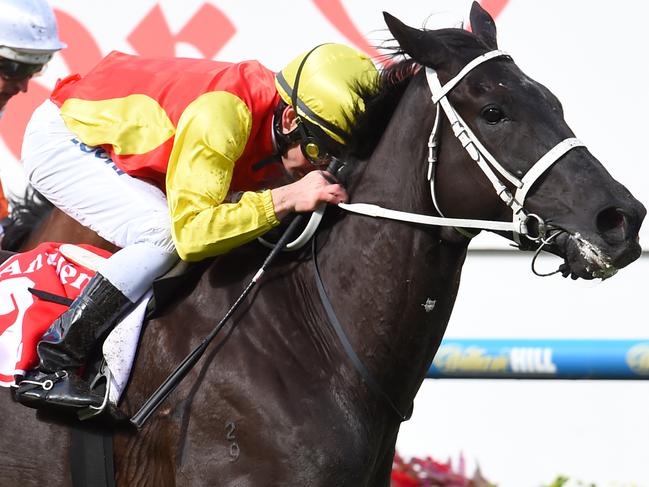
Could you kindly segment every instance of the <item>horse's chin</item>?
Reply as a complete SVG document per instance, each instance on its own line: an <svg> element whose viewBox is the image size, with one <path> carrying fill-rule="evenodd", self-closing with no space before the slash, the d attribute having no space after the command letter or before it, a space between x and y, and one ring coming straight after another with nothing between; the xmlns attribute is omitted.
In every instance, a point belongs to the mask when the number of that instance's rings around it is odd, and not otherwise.
<svg viewBox="0 0 649 487"><path fill-rule="evenodd" d="M564 277L570 277L574 280L581 278L586 280L599 279L605 280L613 276L618 272L619 268L614 265L613 260L605 251L590 242L578 234L563 234L557 243L561 251L559 252L564 259L564 264L559 268Z"/></svg>

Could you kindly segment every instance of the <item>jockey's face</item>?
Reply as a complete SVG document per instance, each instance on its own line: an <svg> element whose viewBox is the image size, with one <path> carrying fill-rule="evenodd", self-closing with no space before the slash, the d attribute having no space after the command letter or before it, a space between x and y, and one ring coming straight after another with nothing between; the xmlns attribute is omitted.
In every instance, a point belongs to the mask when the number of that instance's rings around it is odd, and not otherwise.
<svg viewBox="0 0 649 487"><path fill-rule="evenodd" d="M282 156L282 162L285 170L295 179L299 179L309 172L318 168L309 162L304 155L299 144L297 142L287 150L286 154ZM284 111L282 117L282 132L288 133L297 127L296 114L293 108L289 106Z"/></svg>
<svg viewBox="0 0 649 487"><path fill-rule="evenodd" d="M27 91L29 81L33 74L33 65L26 65L26 64L0 58L0 111L4 109L10 98L21 92ZM24 66L27 69L20 69Z"/></svg>

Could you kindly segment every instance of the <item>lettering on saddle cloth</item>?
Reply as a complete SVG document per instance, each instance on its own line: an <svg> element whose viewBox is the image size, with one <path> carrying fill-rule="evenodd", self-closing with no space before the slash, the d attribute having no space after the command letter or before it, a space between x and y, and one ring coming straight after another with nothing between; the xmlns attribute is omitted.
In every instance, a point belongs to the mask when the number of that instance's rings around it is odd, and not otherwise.
<svg viewBox="0 0 649 487"><path fill-rule="evenodd" d="M9 386L15 384L15 375L22 375L37 364L36 344L53 321L67 309L65 305L44 300L35 296L30 292L31 288L72 300L76 298L94 274L94 270L73 261L60 250L61 244L55 243L43 243L31 251L13 255L0 265L0 385ZM91 249L102 257L108 256L104 250Z"/></svg>

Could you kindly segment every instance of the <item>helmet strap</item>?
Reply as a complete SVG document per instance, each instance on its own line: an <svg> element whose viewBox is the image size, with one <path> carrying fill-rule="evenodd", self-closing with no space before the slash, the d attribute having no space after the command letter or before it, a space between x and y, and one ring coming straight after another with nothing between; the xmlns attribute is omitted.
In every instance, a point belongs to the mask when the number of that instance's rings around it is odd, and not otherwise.
<svg viewBox="0 0 649 487"><path fill-rule="evenodd" d="M311 49L304 57L300 63L296 72L295 78L291 94L291 104L296 114L296 121L297 125L295 129L291 131L288 135L300 142L302 152L306 155L323 153L321 145L317 139L310 134L306 127L304 122L298 112L298 101L299 83L303 69L307 60L313 52L325 44L320 44Z"/></svg>

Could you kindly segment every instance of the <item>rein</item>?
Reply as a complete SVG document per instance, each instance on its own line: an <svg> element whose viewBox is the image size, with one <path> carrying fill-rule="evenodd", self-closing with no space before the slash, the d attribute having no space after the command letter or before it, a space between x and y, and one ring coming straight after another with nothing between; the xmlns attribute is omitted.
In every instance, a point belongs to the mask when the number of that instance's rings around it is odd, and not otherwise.
<svg viewBox="0 0 649 487"><path fill-rule="evenodd" d="M347 355L357 370L373 392L378 396L382 398L392 411L403 421L409 420L413 413L414 405L411 403L407 413L403 414L380 385L356 353L342 325L338 319L332 304L327 294L320 272L317 259L317 247L316 243L317 235L314 235L312 241L312 257L314 265L314 273L316 284L320 299L329 320Z"/></svg>

